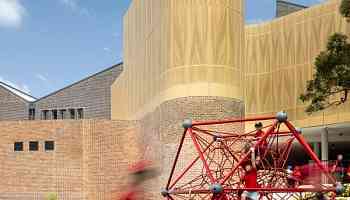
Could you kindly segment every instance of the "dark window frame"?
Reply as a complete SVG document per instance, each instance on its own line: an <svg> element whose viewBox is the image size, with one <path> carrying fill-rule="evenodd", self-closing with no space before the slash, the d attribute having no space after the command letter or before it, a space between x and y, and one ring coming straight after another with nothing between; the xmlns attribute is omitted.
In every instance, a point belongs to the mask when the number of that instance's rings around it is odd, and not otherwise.
<svg viewBox="0 0 350 200"><path fill-rule="evenodd" d="M47 140L49 141L45 141L44 147L45 145L45 151L54 151L55 149L55 141L49 140L51 141Z"/></svg>
<svg viewBox="0 0 350 200"><path fill-rule="evenodd" d="M52 113L52 118L53 120L57 120L58 118L58 110L55 109L51 111Z"/></svg>
<svg viewBox="0 0 350 200"><path fill-rule="evenodd" d="M15 152L19 151L23 151L24 147L23 149L24 145L23 142L14 142L14 150Z"/></svg>
<svg viewBox="0 0 350 200"><path fill-rule="evenodd" d="M62 120L66 118L67 109L60 109L59 112L59 119L61 119Z"/></svg>
<svg viewBox="0 0 350 200"><path fill-rule="evenodd" d="M37 141L29 141L29 151L39 151L39 142Z"/></svg>
<svg viewBox="0 0 350 200"><path fill-rule="evenodd" d="M77 112L76 111L77 114L76 115L77 119L84 119L84 109L82 108L80 108L76 110Z"/></svg>
<svg viewBox="0 0 350 200"><path fill-rule="evenodd" d="M35 108L30 108L28 112L30 112L28 114L30 115L28 116L29 118L27 119L31 120L35 120Z"/></svg>
<svg viewBox="0 0 350 200"><path fill-rule="evenodd" d="M49 120L49 110L42 110L41 113L42 117L41 115L42 120Z"/></svg>
<svg viewBox="0 0 350 200"><path fill-rule="evenodd" d="M69 119L73 119L72 120L76 119L76 109L72 108L70 108L69 110L68 108L69 114Z"/></svg>

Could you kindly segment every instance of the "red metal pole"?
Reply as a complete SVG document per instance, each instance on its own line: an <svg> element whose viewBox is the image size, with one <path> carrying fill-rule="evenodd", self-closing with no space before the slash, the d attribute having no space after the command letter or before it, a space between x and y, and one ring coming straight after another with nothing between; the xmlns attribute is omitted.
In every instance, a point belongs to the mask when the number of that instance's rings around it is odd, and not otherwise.
<svg viewBox="0 0 350 200"><path fill-rule="evenodd" d="M197 161L200 157L201 156L197 156L187 168L182 172L181 173L170 186L169 188L171 189L185 174ZM214 142L213 140L205 149L203 152L204 154L207 151Z"/></svg>
<svg viewBox="0 0 350 200"><path fill-rule="evenodd" d="M287 127L288 127L295 137L304 148L305 149L307 154L315 161L317 165L326 175L329 178L335 183L336 182L334 178L335 177L332 177L321 163L317 156L313 151L309 144L306 141L302 135L298 133L290 122L286 121L285 123Z"/></svg>
<svg viewBox="0 0 350 200"><path fill-rule="evenodd" d="M240 161L232 170L231 172L226 175L224 179L220 182L222 185L231 177L242 163L250 156L251 152L251 150L248 151L248 152ZM277 121L275 121L271 127L266 131L259 141L255 144L254 149L259 146L262 142L266 140L269 135L273 132L277 123Z"/></svg>
<svg viewBox="0 0 350 200"><path fill-rule="evenodd" d="M215 183L216 180L214 178L206 161L204 157L203 153L199 144L196 138L194 133L193 133L191 128L188 129L188 130L193 142L198 153L201 159L206 170L206 172L212 184Z"/></svg>
<svg viewBox="0 0 350 200"><path fill-rule="evenodd" d="M330 192L335 190L335 188L333 187L322 189L316 187L314 188L225 188L222 194L224 194L228 192L247 191L267 192L274 193L279 193L304 192ZM207 189L197 189L195 190L191 190L191 194L208 194L212 193L212 191ZM171 194L189 194L190 191L188 190L176 190L171 192L173 193Z"/></svg>
<svg viewBox="0 0 350 200"><path fill-rule="evenodd" d="M271 120L277 119L275 118L277 117L272 117L270 116L268 117L259 117L240 119L233 119L221 120L203 121L196 121L192 122L193 127L194 126L201 125L205 125L222 124L238 122L258 121Z"/></svg>
<svg viewBox="0 0 350 200"><path fill-rule="evenodd" d="M169 195L168 198L171 200L175 200Z"/></svg>
<svg viewBox="0 0 350 200"><path fill-rule="evenodd" d="M167 191L169 188L169 186L174 172L178 158L182 148L185 137L188 129L185 129L184 131L181 139L180 142L177 153L176 154L176 155L172 168L168 181L166 187Z"/></svg>

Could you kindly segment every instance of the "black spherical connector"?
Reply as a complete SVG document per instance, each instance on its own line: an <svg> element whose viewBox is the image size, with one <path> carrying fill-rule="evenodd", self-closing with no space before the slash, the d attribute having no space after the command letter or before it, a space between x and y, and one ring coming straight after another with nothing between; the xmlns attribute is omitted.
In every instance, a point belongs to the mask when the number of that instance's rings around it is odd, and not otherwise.
<svg viewBox="0 0 350 200"><path fill-rule="evenodd" d="M218 194L222 192L223 190L223 188L221 184L215 183L217 184L213 184L210 188L211 192L214 194Z"/></svg>
<svg viewBox="0 0 350 200"><path fill-rule="evenodd" d="M163 189L161 190L161 194L164 198L165 197L169 196L169 191L165 189Z"/></svg>
<svg viewBox="0 0 350 200"><path fill-rule="evenodd" d="M185 119L183 122L183 127L186 128L191 128L192 126L192 120L190 119Z"/></svg>
<svg viewBox="0 0 350 200"><path fill-rule="evenodd" d="M282 111L280 113L279 111L276 115L276 118L280 123L285 122L287 121L288 117L286 112Z"/></svg>
<svg viewBox="0 0 350 200"><path fill-rule="evenodd" d="M295 128L295 129L297 133L302 134L302 129L298 127Z"/></svg>

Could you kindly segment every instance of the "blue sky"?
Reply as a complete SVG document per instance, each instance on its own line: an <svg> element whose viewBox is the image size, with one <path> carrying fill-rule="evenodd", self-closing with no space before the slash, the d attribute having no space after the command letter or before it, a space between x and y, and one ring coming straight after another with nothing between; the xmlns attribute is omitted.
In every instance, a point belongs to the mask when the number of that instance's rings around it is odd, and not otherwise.
<svg viewBox="0 0 350 200"><path fill-rule="evenodd" d="M0 81L8 83L37 97L43 96L92 74L122 61L122 18L132 0L0 0ZM272 19L275 14L275 0L246 0L246 22L257 22ZM321 2L323 0L293 0L292 2L311 5Z"/></svg>

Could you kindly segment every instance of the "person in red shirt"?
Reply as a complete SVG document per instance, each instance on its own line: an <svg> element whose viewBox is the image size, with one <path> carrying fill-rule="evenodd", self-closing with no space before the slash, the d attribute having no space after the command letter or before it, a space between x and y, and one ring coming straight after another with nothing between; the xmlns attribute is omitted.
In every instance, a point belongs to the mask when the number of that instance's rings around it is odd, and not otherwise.
<svg viewBox="0 0 350 200"><path fill-rule="evenodd" d="M350 183L350 165L349 165L346 171L346 180L345 178L346 183Z"/></svg>
<svg viewBox="0 0 350 200"><path fill-rule="evenodd" d="M301 170L299 166L295 166L293 170L288 176L288 181L289 187L292 187L297 188L299 186L302 179L302 175Z"/></svg>
<svg viewBox="0 0 350 200"><path fill-rule="evenodd" d="M249 189L253 188L257 188L259 187L257 181L257 170L256 163L254 147L250 149L251 153L251 158L250 162L245 162L244 165L244 173L242 177L242 179L244 183L245 188ZM243 192L241 196L242 200L257 200L258 198L258 193L255 191L253 191L247 190Z"/></svg>
<svg viewBox="0 0 350 200"><path fill-rule="evenodd" d="M151 167L151 162L147 160L141 160L129 168L130 174L132 178L132 182L129 186L129 190L122 194L119 200L139 200L144 198L144 193L141 188L141 184L145 181L154 177L158 174L156 169Z"/></svg>

